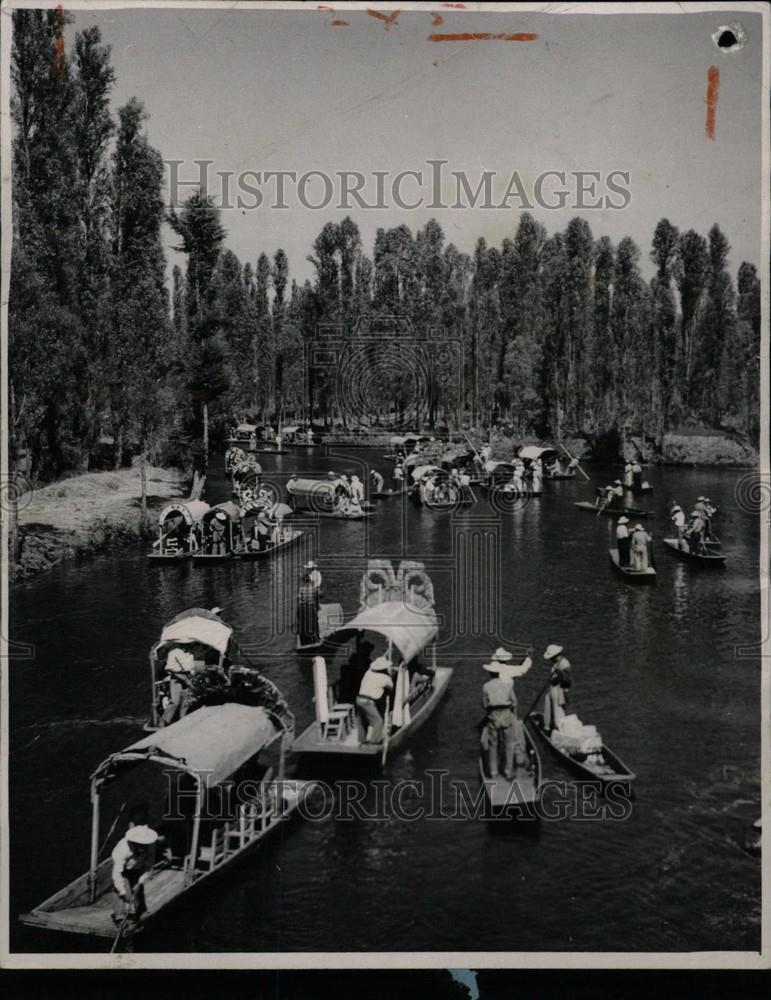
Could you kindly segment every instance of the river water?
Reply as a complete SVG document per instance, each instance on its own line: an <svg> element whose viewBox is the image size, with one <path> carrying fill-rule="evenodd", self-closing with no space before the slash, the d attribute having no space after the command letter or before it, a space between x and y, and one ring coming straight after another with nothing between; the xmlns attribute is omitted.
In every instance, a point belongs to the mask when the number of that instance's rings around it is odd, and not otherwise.
<svg viewBox="0 0 771 1000"><path fill-rule="evenodd" d="M759 660L758 515L738 509L734 491L743 473L712 470L651 469L655 494L640 505L651 508L658 586L633 587L613 575L608 558L612 522L574 508L572 501L593 498L593 484L580 480L546 484L544 496L512 511L495 511L485 501L458 514L434 513L390 498L367 523L324 520L309 538L324 573L324 595L354 614L366 557L420 559L432 577L441 625L438 660L456 668L447 697L410 745L385 768L390 785L404 780L403 811L423 814L410 821L391 804L381 819L299 821L145 932L137 951L664 951L758 949L760 940L760 861L742 850L746 828L759 814ZM149 702L148 653L164 622L186 607L217 605L292 704L300 730L313 718L311 669L295 655L292 627L298 558L214 567L150 566L138 547L66 565L12 591L10 699L11 944L14 951L100 949L97 943L25 929L14 918L87 869L90 817L88 775L104 757L140 737ZM572 706L638 774L629 815L621 821L592 819L592 811L541 824L527 836L476 818L432 819L428 775L464 782L475 795L482 664L501 643L534 646L535 667L517 683L522 707L528 706L546 678L541 653L552 642L563 644L574 668ZM673 497L685 507L704 492L721 508L715 525L730 559L724 570L701 572L667 554L661 542ZM307 452L259 457L268 478L280 483L289 473L391 471L377 451L361 449L334 456ZM228 498L228 485L219 471L209 479L209 502ZM571 778L544 749L545 776L563 783ZM592 478L604 484L614 470L589 467Z"/></svg>

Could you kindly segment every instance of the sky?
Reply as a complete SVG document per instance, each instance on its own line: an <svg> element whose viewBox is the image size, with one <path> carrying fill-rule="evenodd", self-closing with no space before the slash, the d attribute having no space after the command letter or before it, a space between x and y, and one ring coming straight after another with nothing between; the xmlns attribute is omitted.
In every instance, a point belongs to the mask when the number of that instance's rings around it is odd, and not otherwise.
<svg viewBox="0 0 771 1000"><path fill-rule="evenodd" d="M443 10L441 27L427 11L403 11L391 24L364 11L307 9L302 11L250 10L225 4L218 10L77 11L67 39L69 48L76 30L97 23L112 53L116 76L113 110L133 95L146 103L149 139L167 161L181 160L180 178L191 181L199 175L194 160L211 160L209 193L222 200L217 171L361 171L368 177L365 199L374 200L373 171L423 170L428 178L428 159L447 159L446 171L466 171L475 187L483 170L496 170L496 204L515 170L531 198L535 177L546 171L629 171L630 201L624 209L532 209L552 234L579 213L589 220L594 236L631 237L640 245L646 275L651 236L659 218L704 233L717 221L731 242L730 266L734 273L743 259L759 265L761 213L761 18L737 10L704 14L564 15ZM323 224L352 215L369 254L377 227L407 224L413 231L434 216L457 248L470 254L481 235L493 246L514 235L521 210L515 197L506 208L378 209L304 209L293 190L284 209L269 207L275 183L262 182L263 205L224 210L227 245L244 263L283 247L289 258L290 276L302 281L314 273L307 257ZM747 33L746 45L735 54L718 51L710 35L720 26L739 20ZM537 33L535 41L429 41L431 33ZM720 73L713 140L705 135L707 75L714 64ZM306 189L309 201L322 199L318 178ZM412 200L417 186L405 181L403 195Z"/></svg>

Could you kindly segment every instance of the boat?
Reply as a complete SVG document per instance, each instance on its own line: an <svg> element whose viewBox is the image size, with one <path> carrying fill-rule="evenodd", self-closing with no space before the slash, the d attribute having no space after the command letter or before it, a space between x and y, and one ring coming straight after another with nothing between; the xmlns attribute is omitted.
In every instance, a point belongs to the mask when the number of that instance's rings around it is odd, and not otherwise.
<svg viewBox="0 0 771 1000"><path fill-rule="evenodd" d="M261 437L264 430L262 426L244 422L237 425L234 432L226 439L229 446L249 445L253 439L256 440Z"/></svg>
<svg viewBox="0 0 771 1000"><path fill-rule="evenodd" d="M401 489L393 489L378 491L374 491L370 493L370 498L379 500L392 498L392 497L405 495L408 491L403 488Z"/></svg>
<svg viewBox="0 0 771 1000"><path fill-rule="evenodd" d="M411 471L411 476L414 484L410 492L411 499L418 505L433 510L450 510L475 503L477 499L470 486L463 486L459 483L452 480L448 471L437 465L417 465ZM429 480L433 480L434 484L433 492L426 491L425 485Z"/></svg>
<svg viewBox="0 0 771 1000"><path fill-rule="evenodd" d="M710 546L709 542L706 543L704 552L691 552L689 548L683 549L676 538L665 538L663 541L668 550L672 552L677 556L685 561L704 566L724 566L726 562L726 555L719 551L715 551L718 545Z"/></svg>
<svg viewBox="0 0 771 1000"><path fill-rule="evenodd" d="M262 707L228 703L201 709L107 757L91 775L92 826L89 870L20 917L23 924L48 930L112 939L115 951L119 940L127 942L180 898L226 870L281 828L296 810L314 783L284 778L284 751L293 733ZM112 862L109 853L124 835L128 822L121 823L121 801L139 794L147 804L150 825L163 837L144 883L146 910L139 923L123 923L119 929L113 920ZM259 761L259 755L281 741L277 773Z"/></svg>
<svg viewBox="0 0 771 1000"><path fill-rule="evenodd" d="M536 818L541 795L542 781L542 763L536 742L525 725L523 729L528 763L523 766L516 765L513 778L508 779L501 773L495 778L489 777L486 753L481 749L478 760L479 772L489 810L495 818L504 815L514 818Z"/></svg>
<svg viewBox="0 0 771 1000"><path fill-rule="evenodd" d="M317 612L317 633L319 637L318 641L303 643L301 639L301 630L299 626L299 621L301 612L298 608L298 626L296 640L296 649L298 653L309 654L317 652L329 644L330 638L335 631L341 627L344 621L344 616L342 604L327 602L319 605Z"/></svg>
<svg viewBox="0 0 771 1000"><path fill-rule="evenodd" d="M623 515L628 517L637 519L649 516L649 511L627 506L621 507L606 507L601 509L591 502L587 501L574 502L575 507L582 510L590 511L596 514L603 514L614 517Z"/></svg>
<svg viewBox="0 0 771 1000"><path fill-rule="evenodd" d="M172 694L171 685L173 674L166 667L173 649L192 654L191 668L186 679L187 691L184 700L184 710L188 714L207 704L228 701L262 706L288 726L292 723L292 714L280 691L255 665L238 645L232 627L221 617L220 610L194 607L180 612L164 625L159 638L150 651L150 715L144 727L145 731L152 732L162 727ZM182 704L168 720L173 723L183 710Z"/></svg>
<svg viewBox="0 0 771 1000"><path fill-rule="evenodd" d="M559 452L555 447L528 445L519 449L517 455L522 461L530 463L540 458L543 465L544 479L556 480L575 479L577 474L575 468L562 467Z"/></svg>
<svg viewBox="0 0 771 1000"><path fill-rule="evenodd" d="M199 546L200 521L210 508L207 503L197 500L187 500L169 504L161 511L158 521L158 538L153 544L152 551L147 555L150 561L158 563L171 563L187 560Z"/></svg>
<svg viewBox="0 0 771 1000"><path fill-rule="evenodd" d="M220 563L232 559L237 542L240 538L241 512L240 508L232 501L226 501L212 507L204 513L200 520L200 547L192 553L192 560L194 565ZM225 524L218 550L214 551L215 542L212 530L212 522L219 516L220 520L224 519Z"/></svg>
<svg viewBox="0 0 771 1000"><path fill-rule="evenodd" d="M305 533L302 530L287 528L281 530L280 540L261 549L241 548L235 552L235 556L240 559L248 561L253 561L267 559L278 553L283 551L293 545L301 539Z"/></svg>
<svg viewBox="0 0 771 1000"><path fill-rule="evenodd" d="M321 442L311 428L297 425L292 425L281 428L282 443L286 446L304 448L315 448L319 446Z"/></svg>
<svg viewBox="0 0 771 1000"><path fill-rule="evenodd" d="M435 644L431 649L431 668L424 667L419 659L435 640L438 630L438 621L433 603L433 586L421 563L402 561L396 574L389 560L370 560L361 585L360 609L357 615L328 637L344 660L349 653L362 655L361 642L369 643L372 658L385 655L391 657L396 671L392 696L385 710L383 737L377 742L365 742L366 731L354 705L362 675L360 666L353 675L349 671L353 658L340 668L340 680L329 685L326 658L320 655L313 657L315 719L294 742L292 750L302 758L369 763L380 767L401 749L434 712L446 692L453 670L436 664Z"/></svg>
<svg viewBox="0 0 771 1000"><path fill-rule="evenodd" d="M408 435L401 435L390 437L389 446L393 450L382 457L389 461L395 461L399 456L400 450L405 456L409 456L430 444L433 439L429 436L417 434L412 434Z"/></svg>
<svg viewBox="0 0 771 1000"><path fill-rule="evenodd" d="M301 511L315 514L319 516L350 520L360 520L371 516L374 512L374 505L367 501L356 504L351 501L339 480L329 478L321 480L300 478L293 475L286 484L289 504L295 512Z"/></svg>
<svg viewBox="0 0 771 1000"><path fill-rule="evenodd" d="M542 489L535 490L531 488L529 478L524 478L522 489L515 489L512 482L516 468L513 463L493 460L485 463L484 468L486 476L485 487L490 494L494 494L499 497L510 498L525 496L542 496ZM529 473L525 472L524 476L529 477Z"/></svg>
<svg viewBox="0 0 771 1000"><path fill-rule="evenodd" d="M599 782L604 786L618 782L632 782L637 777L627 766L604 742L600 742L600 749L596 752L600 754L603 763L597 769L587 762L588 754L577 750L570 750L557 746L551 736L545 732L543 714L535 712L528 717L526 728L532 728L564 765L575 774L588 781Z"/></svg>
<svg viewBox="0 0 771 1000"><path fill-rule="evenodd" d="M639 571L634 569L630 566L621 565L618 548L612 548L608 550L611 563L616 572L629 582L640 584L654 584L658 581L655 567L651 565L644 571Z"/></svg>

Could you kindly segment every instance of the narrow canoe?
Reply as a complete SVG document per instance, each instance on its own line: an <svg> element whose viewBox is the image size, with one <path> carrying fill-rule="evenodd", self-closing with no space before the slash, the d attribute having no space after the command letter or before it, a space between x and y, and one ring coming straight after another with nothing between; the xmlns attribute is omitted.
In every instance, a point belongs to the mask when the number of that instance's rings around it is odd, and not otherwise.
<svg viewBox="0 0 771 1000"><path fill-rule="evenodd" d="M544 729L542 713L532 713L526 724L527 729L532 728L548 745L557 758L570 770L585 780L595 782L600 782L605 786L611 783L620 782L631 782L637 777L617 755L612 752L603 742L601 752L608 770L604 772L595 770L580 759L585 755L579 754L575 756L555 745Z"/></svg>
<svg viewBox="0 0 771 1000"><path fill-rule="evenodd" d="M233 553L229 552L218 554L197 552L192 555L193 563L199 565L207 563L212 564L225 562L233 558Z"/></svg>
<svg viewBox="0 0 771 1000"><path fill-rule="evenodd" d="M159 564L167 564L183 562L190 558L191 553L184 551L179 551L173 554L152 552L148 554L147 558L152 562Z"/></svg>
<svg viewBox="0 0 771 1000"><path fill-rule="evenodd" d="M240 559L250 561L266 559L294 544L297 540L303 536L304 532L300 531L293 531L290 536L285 538L284 541L272 546L257 550L245 550L236 552L235 555Z"/></svg>
<svg viewBox="0 0 771 1000"><path fill-rule="evenodd" d="M356 760L368 761L379 766L383 760L384 743L362 743L356 727L348 731L339 739L325 739L322 734L320 724L314 721L301 733L292 746L293 752L299 755L335 758L352 762ZM410 722L391 732L385 752L388 758L400 750L434 712L446 691L453 672L452 668L437 666L432 687L419 699L411 705L412 714Z"/></svg>
<svg viewBox="0 0 771 1000"><path fill-rule="evenodd" d="M513 779L507 779L501 774L495 779L488 777L485 752L480 753L478 763L480 776L489 807L495 815L505 814L513 816L532 814L540 802L541 787L542 764L536 743L526 725L524 731L528 765L516 767Z"/></svg>
<svg viewBox="0 0 771 1000"><path fill-rule="evenodd" d="M617 548L610 548L609 553L611 563L616 572L629 582L640 584L655 584L657 581L657 576L655 568L650 565L646 571L641 572L620 564L619 553Z"/></svg>
<svg viewBox="0 0 771 1000"><path fill-rule="evenodd" d="M633 507L626 506L622 508L605 508L601 510L593 503L588 501L574 502L574 506L580 509L592 512L596 514L601 513L610 516L615 517L623 515L632 518L643 518L649 516L649 511Z"/></svg>
<svg viewBox="0 0 771 1000"><path fill-rule="evenodd" d="M723 566L726 561L726 556L721 553L693 553L688 549L681 548L676 538L664 538L664 543L670 551L683 560L702 565Z"/></svg>

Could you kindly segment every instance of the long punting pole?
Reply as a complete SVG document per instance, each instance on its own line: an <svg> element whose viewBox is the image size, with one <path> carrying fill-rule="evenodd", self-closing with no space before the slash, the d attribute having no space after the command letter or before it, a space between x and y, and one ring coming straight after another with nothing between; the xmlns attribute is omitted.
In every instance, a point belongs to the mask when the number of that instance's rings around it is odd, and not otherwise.
<svg viewBox="0 0 771 1000"><path fill-rule="evenodd" d="M91 844L89 874L89 898L91 903L95 902L96 892L96 882L98 859L99 843L99 826L100 820L99 811L99 794L96 780L94 779L91 786L92 819L91 834Z"/></svg>
<svg viewBox="0 0 771 1000"><path fill-rule="evenodd" d="M156 663L155 652L153 648L150 654L151 676L151 719L153 727L157 727L159 723L156 690Z"/></svg>
<svg viewBox="0 0 771 1000"><path fill-rule="evenodd" d="M575 458L561 441L560 445L565 452L569 457L572 461ZM577 466L579 470L587 481L590 481L590 478L585 472L577 460Z"/></svg>

